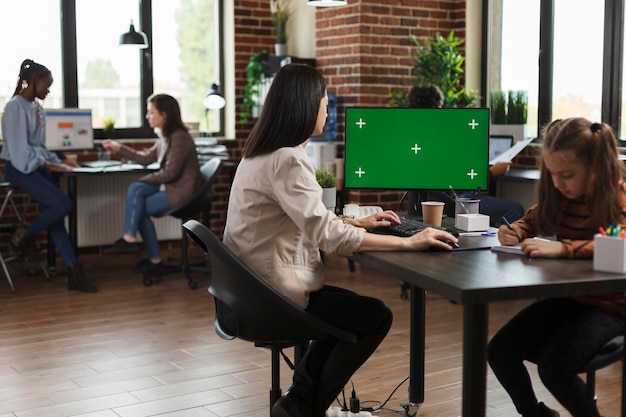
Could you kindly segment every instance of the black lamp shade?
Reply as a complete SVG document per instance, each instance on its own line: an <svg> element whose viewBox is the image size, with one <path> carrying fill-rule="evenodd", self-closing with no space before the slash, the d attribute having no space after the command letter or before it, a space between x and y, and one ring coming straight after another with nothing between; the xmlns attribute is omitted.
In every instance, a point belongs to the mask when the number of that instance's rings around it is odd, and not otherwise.
<svg viewBox="0 0 626 417"><path fill-rule="evenodd" d="M343 6L348 4L347 0L307 0L307 5L313 6L316 7L328 7Z"/></svg>
<svg viewBox="0 0 626 417"><path fill-rule="evenodd" d="M148 48L148 43L147 36L142 32L137 32L131 19L130 27L128 32L121 35L119 41L119 45L135 45L141 48Z"/></svg>

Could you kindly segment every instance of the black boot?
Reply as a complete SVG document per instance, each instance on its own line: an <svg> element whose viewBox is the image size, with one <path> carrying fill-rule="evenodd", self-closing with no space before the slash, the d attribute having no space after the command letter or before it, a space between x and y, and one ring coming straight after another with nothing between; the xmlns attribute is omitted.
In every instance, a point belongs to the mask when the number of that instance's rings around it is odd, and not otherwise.
<svg viewBox="0 0 626 417"><path fill-rule="evenodd" d="M20 226L16 230L11 239L10 243L14 250L18 251L25 256L31 261L36 262L41 262L38 252L34 242L34 236L28 231L26 227Z"/></svg>
<svg viewBox="0 0 626 417"><path fill-rule="evenodd" d="M85 277L82 264L80 262L76 262L68 267L67 274L68 272L67 285L68 290L75 290L83 292L96 292L97 288L94 284Z"/></svg>

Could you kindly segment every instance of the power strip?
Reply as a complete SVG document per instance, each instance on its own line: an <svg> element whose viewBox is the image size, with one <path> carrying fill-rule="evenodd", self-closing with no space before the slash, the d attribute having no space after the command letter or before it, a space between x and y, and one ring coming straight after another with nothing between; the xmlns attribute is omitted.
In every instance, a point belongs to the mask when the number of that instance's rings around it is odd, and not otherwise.
<svg viewBox="0 0 626 417"><path fill-rule="evenodd" d="M326 412L326 417L372 417L372 413L365 411L360 411L359 413L355 413L348 411L344 411L339 407L330 407Z"/></svg>

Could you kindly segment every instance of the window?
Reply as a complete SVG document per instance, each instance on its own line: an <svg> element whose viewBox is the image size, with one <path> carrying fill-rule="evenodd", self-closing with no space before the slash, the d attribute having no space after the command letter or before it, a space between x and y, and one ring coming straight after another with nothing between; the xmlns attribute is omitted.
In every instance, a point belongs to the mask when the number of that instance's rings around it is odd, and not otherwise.
<svg viewBox="0 0 626 417"><path fill-rule="evenodd" d="M3 39L2 46L2 64L0 70L0 113L4 107L7 101L12 97L16 87L20 69L20 65L24 59L31 59L46 66L52 71L54 82L44 103L44 107L63 107L63 75L61 57L60 12L59 4L48 0L23 0L19 2L11 1L0 1L0 16L4 17L0 29L0 38ZM28 22L28 27L25 27L25 18Z"/></svg>
<svg viewBox="0 0 626 417"><path fill-rule="evenodd" d="M3 64L0 68L0 82L4 87L0 93L0 107L12 96L22 60L30 58L51 68L55 81L43 106L49 108L71 107L92 108L96 138L101 134L102 120L108 117L114 118L116 131L119 137L145 137L153 134L145 120L146 98L154 92L171 94L179 101L184 122L199 122L200 129L223 134L223 110L205 111L201 99L213 83L222 84L221 39L220 15L222 0L110 0L105 7L94 7L92 0L24 0L0 2L0 15L20 17L6 20L0 27L2 38L16 41L3 43ZM146 49L118 45L120 35L128 30L132 19L135 29L146 32L150 47ZM23 23L26 10L31 29L24 30Z"/></svg>
<svg viewBox="0 0 626 417"><path fill-rule="evenodd" d="M526 89L529 93L528 131L533 135L548 122L557 118L580 116L596 121L604 121L617 129L622 126L622 91L624 48L623 50L624 0L494 0L490 11L493 24L484 28L491 31L491 61L489 65L489 89Z"/></svg>

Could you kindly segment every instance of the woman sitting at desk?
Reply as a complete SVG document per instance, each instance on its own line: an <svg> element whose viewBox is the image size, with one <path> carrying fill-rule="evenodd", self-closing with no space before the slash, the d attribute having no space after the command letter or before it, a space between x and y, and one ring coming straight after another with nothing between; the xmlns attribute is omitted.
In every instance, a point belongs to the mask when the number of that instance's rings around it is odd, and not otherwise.
<svg viewBox="0 0 626 417"><path fill-rule="evenodd" d="M249 267L270 283L276 290L312 314L338 327L356 333L359 341L351 343L330 339L313 341L294 372L293 384L285 396L277 400L272 410L272 417L296 417L303 416L322 417L353 374L368 358L387 334L392 322L392 313L382 301L356 294L348 290L325 285L324 267L320 255L320 248L327 253L346 255L359 251L390 250L424 250L434 245L446 250L452 249L443 240L458 241L451 233L430 228L408 238L367 233L365 229L399 223L399 217L390 210L359 219L339 218L322 203L322 190L316 180L314 169L304 149L311 136L322 132L327 116L328 98L324 79L314 67L298 64L288 64L278 71L269 90L261 113L244 146L242 159L237 168L230 195L223 242Z"/></svg>
<svg viewBox="0 0 626 417"><path fill-rule="evenodd" d="M523 252L530 258L590 259L594 251L594 236L600 228L616 222L626 229L626 168L618 159L617 140L610 126L603 123L592 123L582 117L553 121L544 131L540 177L538 185L538 203L529 209L525 216L511 225L499 227L498 237L503 245L520 245ZM577 373L608 341L623 333L626 297L623 293L567 298L545 298L532 303L513 318L493 337L488 347L488 361L496 376L511 397L518 412L524 417L558 417L559 413L537 400L524 361L536 362L539 375L544 385L573 417L600 417L595 400L586 396L586 386ZM557 236L556 242L532 238L536 236Z"/></svg>
<svg viewBox="0 0 626 417"><path fill-rule="evenodd" d="M164 212L180 204L193 195L201 185L202 180L194 141L182 120L179 104L171 95L157 94L148 98L146 118L159 137L151 148L141 151L136 151L113 140L104 140L102 147L121 158L128 159L145 166L155 162L160 164L160 170L144 176L129 186L126 201L123 236L103 252L107 254L137 253L136 233L141 233L148 259L141 260L133 270L141 273L147 268L151 275L163 275L168 269L161 260L160 250L155 228L151 216Z"/></svg>
<svg viewBox="0 0 626 417"><path fill-rule="evenodd" d="M39 261L39 256L34 241L34 236L43 230L48 230L51 238L68 268L67 289L85 292L97 292L96 286L85 277L82 264L78 260L73 244L65 228L64 218L72 211L73 205L71 199L60 190L53 176L53 172L71 171L75 163L62 163L56 154L48 151L45 145L45 115L42 107L37 100L45 99L53 82L51 71L46 67L27 58L21 64L18 82L13 96L6 105L2 119L2 134L4 141L0 157L5 160L5 176L10 183L28 194L41 205L41 213L28 227L19 227L10 241L12 247L33 260Z"/></svg>

